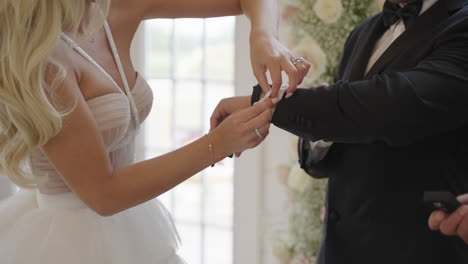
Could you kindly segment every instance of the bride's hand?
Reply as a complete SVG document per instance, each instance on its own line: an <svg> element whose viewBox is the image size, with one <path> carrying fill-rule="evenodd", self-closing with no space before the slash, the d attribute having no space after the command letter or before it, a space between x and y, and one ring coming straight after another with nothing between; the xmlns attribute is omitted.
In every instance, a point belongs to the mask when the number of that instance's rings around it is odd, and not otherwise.
<svg viewBox="0 0 468 264"><path fill-rule="evenodd" d="M299 61L294 62L298 57L294 56L291 51L278 41L276 37L267 34L263 34L256 32L252 32L250 41L251 49L251 59L253 71L256 78L265 93L271 90L265 73L269 70L272 81L272 88L271 98L277 97L280 88L283 82L281 72L284 71L288 75L289 81L289 87L286 94L292 94L297 89L297 85L301 84L304 78L309 71L311 64L301 57Z"/></svg>
<svg viewBox="0 0 468 264"><path fill-rule="evenodd" d="M210 132L214 129L225 119L236 111L250 107L251 103L250 102L250 96L241 96L237 97L226 98L220 101L215 109L212 114L210 121Z"/></svg>
<svg viewBox="0 0 468 264"><path fill-rule="evenodd" d="M215 148L222 152L222 156L227 156L233 153L239 153L257 146L266 138L269 133L270 123L272 115L272 108L273 104L271 100L266 101L236 112L230 115L211 132L213 139ZM256 132L257 129L260 136Z"/></svg>

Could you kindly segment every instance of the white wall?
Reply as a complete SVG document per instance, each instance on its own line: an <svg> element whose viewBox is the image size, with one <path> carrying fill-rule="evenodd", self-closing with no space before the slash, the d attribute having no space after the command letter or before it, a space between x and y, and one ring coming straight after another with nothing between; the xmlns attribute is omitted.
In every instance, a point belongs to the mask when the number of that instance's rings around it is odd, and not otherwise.
<svg viewBox="0 0 468 264"><path fill-rule="evenodd" d="M131 48L131 55L133 64L136 70L142 75L145 71L146 61L144 52L145 48L145 23L141 23L137 31L132 43ZM145 123L143 123L143 127L139 130L138 135L136 139L136 150L144 150L144 135L145 131L144 126ZM136 161L143 161L145 157L144 151L136 151Z"/></svg>
<svg viewBox="0 0 468 264"><path fill-rule="evenodd" d="M7 177L2 175L1 177L0 175L0 200L4 199L8 197L13 194L13 186Z"/></svg>
<svg viewBox="0 0 468 264"><path fill-rule="evenodd" d="M278 167L282 164L290 164L289 150L290 146L290 135L272 126L269 136L261 146L256 149L247 152L236 162L235 171L235 179L234 260L234 264L271 264L278 263L272 253L270 241L276 236L274 230L284 225L286 217L284 213L284 206L286 198L284 190L279 182ZM245 17L237 17L236 24L236 95L246 95L251 93L253 85L257 83L254 77L250 66L249 41L250 25Z"/></svg>

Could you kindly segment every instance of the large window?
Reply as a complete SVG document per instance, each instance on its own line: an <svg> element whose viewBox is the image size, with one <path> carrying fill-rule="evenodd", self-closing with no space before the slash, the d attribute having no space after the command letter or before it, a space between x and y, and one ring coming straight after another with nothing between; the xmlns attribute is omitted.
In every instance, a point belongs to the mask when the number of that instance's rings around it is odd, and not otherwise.
<svg viewBox="0 0 468 264"><path fill-rule="evenodd" d="M146 158L158 156L180 147L206 134L209 129L209 119L214 108L221 99L234 95L234 36L235 20L232 16L222 18L166 20L157 20L147 21L145 25L145 75L153 90L155 99L153 109L145 124L143 144ZM190 264L217 264L232 263L233 217L233 160L228 159L214 167L206 170L193 177L160 198L172 213L181 236L183 244L180 253Z"/></svg>

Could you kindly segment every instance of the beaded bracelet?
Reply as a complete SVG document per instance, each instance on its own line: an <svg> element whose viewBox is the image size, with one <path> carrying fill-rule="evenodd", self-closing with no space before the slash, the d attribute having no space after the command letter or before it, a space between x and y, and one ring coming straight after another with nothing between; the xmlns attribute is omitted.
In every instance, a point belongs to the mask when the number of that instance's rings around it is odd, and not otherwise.
<svg viewBox="0 0 468 264"><path fill-rule="evenodd" d="M208 146L210 154L212 158L213 162L211 166L212 167L214 167L216 162L214 154L214 148L212 143L210 141L208 145ZM209 137L209 135L207 134L204 136Z"/></svg>

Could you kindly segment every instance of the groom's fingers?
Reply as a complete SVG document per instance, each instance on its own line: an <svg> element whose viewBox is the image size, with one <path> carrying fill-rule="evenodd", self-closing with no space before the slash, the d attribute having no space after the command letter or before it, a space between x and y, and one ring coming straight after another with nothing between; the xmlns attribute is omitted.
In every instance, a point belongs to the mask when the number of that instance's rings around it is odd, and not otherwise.
<svg viewBox="0 0 468 264"><path fill-rule="evenodd" d="M457 231L458 237L459 235L468 246L468 217L464 217L464 218Z"/></svg>
<svg viewBox="0 0 468 264"><path fill-rule="evenodd" d="M434 211L430 216L428 223L431 230L436 231L440 229L440 226L442 223L448 216L445 212L441 211Z"/></svg>
<svg viewBox="0 0 468 264"><path fill-rule="evenodd" d="M462 221L463 221L464 217L468 212L468 206L462 206L457 210L453 213L448 216L448 218L443 221L440 226L440 229L442 233L449 236L457 234L457 230Z"/></svg>

